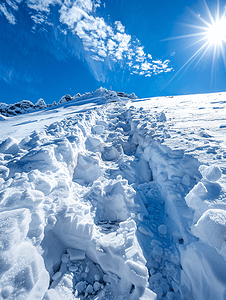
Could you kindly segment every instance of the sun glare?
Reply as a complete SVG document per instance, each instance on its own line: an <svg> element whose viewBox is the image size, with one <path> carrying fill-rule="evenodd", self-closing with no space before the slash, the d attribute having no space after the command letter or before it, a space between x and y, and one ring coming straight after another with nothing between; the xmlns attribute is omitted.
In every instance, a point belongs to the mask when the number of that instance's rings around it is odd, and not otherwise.
<svg viewBox="0 0 226 300"><path fill-rule="evenodd" d="M167 84L168 85L182 70L186 71L192 63L196 61L195 68L203 58L208 52L212 51L212 72L211 77L213 80L213 73L215 65L216 60L222 57L225 68L226 68L226 6L220 9L219 0L216 1L216 5L215 10L211 12L205 0L203 0L204 5L206 10L206 15L202 16L198 14L191 10L193 14L199 21L200 25L192 24L183 24L190 28L194 28L196 31L195 33L169 38L165 40L183 39L185 38L189 39L193 38L194 40L189 44L187 48L194 46L199 44L200 46L195 53L194 52L191 56L184 64L174 75Z"/></svg>
<svg viewBox="0 0 226 300"><path fill-rule="evenodd" d="M224 17L220 20L214 21L213 24L211 24L207 30L206 36L210 45L220 45L223 43L221 42L226 42L226 18Z"/></svg>

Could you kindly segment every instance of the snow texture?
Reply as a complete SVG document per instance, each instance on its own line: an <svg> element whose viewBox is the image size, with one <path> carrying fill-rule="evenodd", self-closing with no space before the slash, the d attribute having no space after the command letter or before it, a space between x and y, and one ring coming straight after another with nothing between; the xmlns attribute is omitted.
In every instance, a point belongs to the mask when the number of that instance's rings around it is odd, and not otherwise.
<svg viewBox="0 0 226 300"><path fill-rule="evenodd" d="M206 109L213 102L226 103L219 99L225 95L201 95L203 101L193 102L200 96L189 96L140 100L133 94L118 93L100 88L95 92L73 97L67 95L61 98L59 105L47 108L42 98L35 105L40 110L24 115L15 115L11 106L1 105L1 113L8 116L0 119L3 128L0 145L0 299L42 299L47 300L70 299L122 300L191 299L226 299L226 219L225 164L226 154L224 138L226 132L220 121L207 130L207 119L199 121L199 110L196 106L203 102ZM189 113L184 106L185 101L192 111L194 126L189 127ZM35 111L30 101L23 103L24 107L21 112ZM164 105L167 99L169 109ZM216 138L213 132L217 127Z"/></svg>

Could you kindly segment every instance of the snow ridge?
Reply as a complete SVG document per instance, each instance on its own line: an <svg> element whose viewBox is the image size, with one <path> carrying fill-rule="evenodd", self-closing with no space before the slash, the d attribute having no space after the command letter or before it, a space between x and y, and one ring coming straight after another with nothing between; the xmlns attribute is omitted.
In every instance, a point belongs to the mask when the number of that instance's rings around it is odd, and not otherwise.
<svg viewBox="0 0 226 300"><path fill-rule="evenodd" d="M27 100L23 100L19 102L14 104L10 104L0 103L0 121L5 119L4 118L4 117L8 117L26 113L32 112L50 107L53 107L62 104L66 103L73 100L76 101L88 99L92 97L95 97L100 96L108 98L115 97L120 97L132 99L137 99L137 97L134 93L128 94L121 92L108 91L108 90L103 88L99 88L94 92L90 93L86 93L82 95L78 93L72 97L71 95L65 95L60 99L58 103L54 102L50 105L45 103L45 101L41 98L40 98L35 105L31 101Z"/></svg>

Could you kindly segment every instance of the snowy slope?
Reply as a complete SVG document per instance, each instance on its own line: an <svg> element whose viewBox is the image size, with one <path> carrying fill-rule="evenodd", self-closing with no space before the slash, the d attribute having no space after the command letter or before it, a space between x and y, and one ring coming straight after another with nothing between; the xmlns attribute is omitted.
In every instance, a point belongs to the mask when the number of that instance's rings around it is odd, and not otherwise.
<svg viewBox="0 0 226 300"><path fill-rule="evenodd" d="M142 299L226 299L226 244L226 193L225 172L226 149L225 140L226 122L225 117L226 93L143 99L120 98L115 92L100 89L80 101L74 100L28 114L1 118L0 123L1 128L0 154L0 299L116 299Z"/></svg>

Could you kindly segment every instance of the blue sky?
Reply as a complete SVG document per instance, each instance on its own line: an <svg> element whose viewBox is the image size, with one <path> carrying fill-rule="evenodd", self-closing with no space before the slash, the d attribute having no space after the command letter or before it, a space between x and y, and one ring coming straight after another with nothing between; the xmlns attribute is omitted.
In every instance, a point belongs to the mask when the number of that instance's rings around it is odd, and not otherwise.
<svg viewBox="0 0 226 300"><path fill-rule="evenodd" d="M226 74L224 62L219 47L216 49L215 61L213 66L214 45L204 48L180 71L183 65L201 48L205 41L197 42L201 37L196 35L204 30L193 26L206 26L200 18L209 22L208 10L203 0L198 1L134 0L63 0L0 0L0 102L11 103L27 99L35 103L41 97L48 103L59 100L63 95L81 93L93 91L101 86L106 88L129 93L134 92L140 97L215 92L226 91ZM217 1L206 1L211 13L215 17ZM219 6L220 16L224 11L224 5L223 1ZM175 39L173 38L185 35L190 35L190 37ZM225 47L224 40L221 47Z"/></svg>

